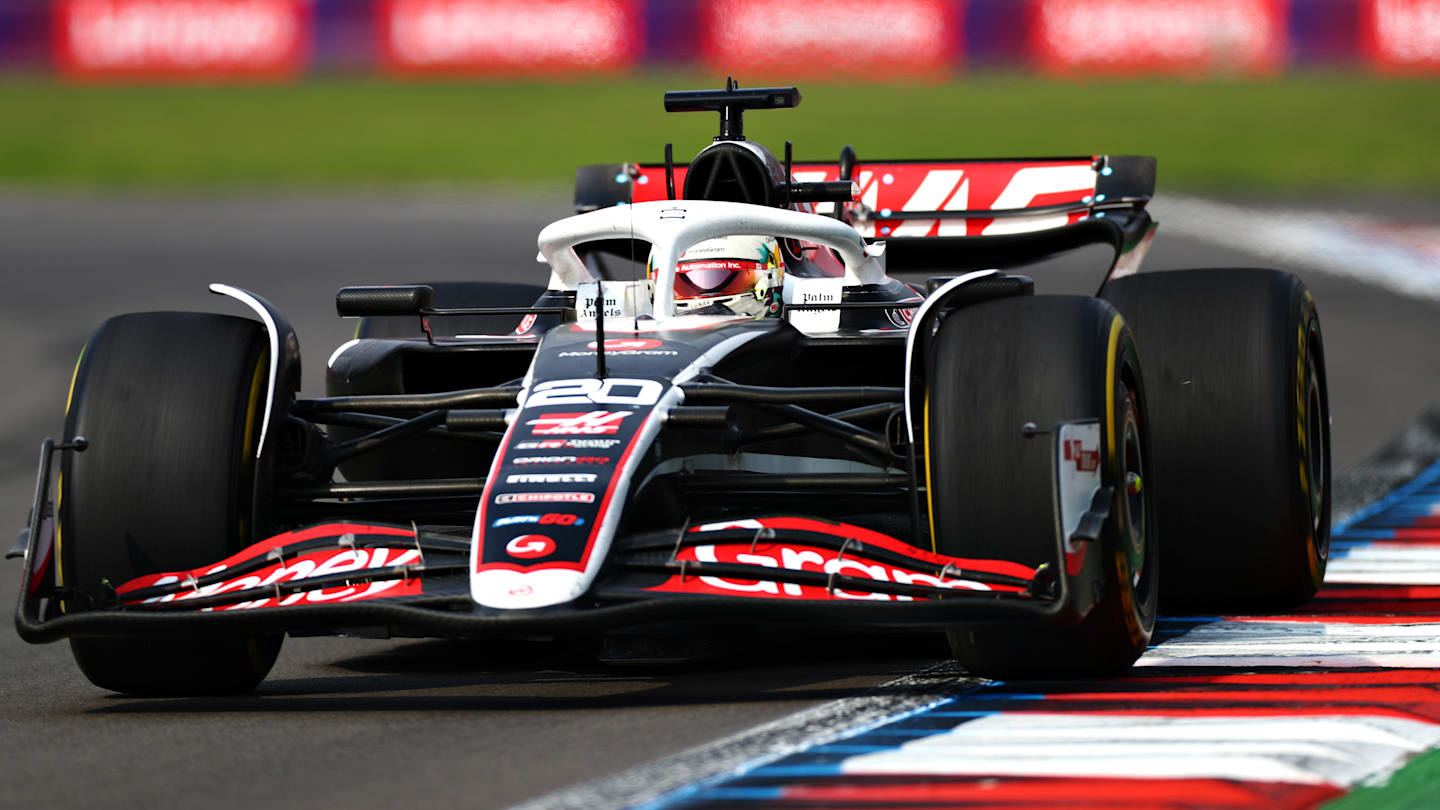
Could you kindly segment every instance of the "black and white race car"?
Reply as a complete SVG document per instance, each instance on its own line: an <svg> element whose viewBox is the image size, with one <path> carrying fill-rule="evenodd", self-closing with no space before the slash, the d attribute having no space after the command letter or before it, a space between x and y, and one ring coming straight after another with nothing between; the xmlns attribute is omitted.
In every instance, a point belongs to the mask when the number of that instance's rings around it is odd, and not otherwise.
<svg viewBox="0 0 1440 810"><path fill-rule="evenodd" d="M341 289L338 314L360 319L356 337L328 357L328 397L299 399L299 341L284 316L253 292L213 284L255 316L163 312L119 315L100 326L78 360L61 443L45 440L31 518L14 552L26 560L16 627L32 643L69 638L82 672L99 687L130 693L206 693L251 689L270 669L285 634L352 633L447 637L580 636L719 625L870 626L948 632L956 659L978 675L1066 675L1124 670L1147 648L1159 601L1211 610L1303 603L1323 577L1329 540L1329 430L1321 333L1313 299L1296 277L1270 270L1214 269L1136 274L1156 227L1148 213L1156 161L1124 156L994 160L862 161L847 147L835 163L783 161L742 135L744 111L797 106L795 88L724 89L667 93L667 110L718 110L722 133L689 162L587 166L577 172L576 215L546 226L537 240L549 285L458 283ZM1094 243L1115 249L1096 297L1035 295L1030 278L1003 270Z"/></svg>

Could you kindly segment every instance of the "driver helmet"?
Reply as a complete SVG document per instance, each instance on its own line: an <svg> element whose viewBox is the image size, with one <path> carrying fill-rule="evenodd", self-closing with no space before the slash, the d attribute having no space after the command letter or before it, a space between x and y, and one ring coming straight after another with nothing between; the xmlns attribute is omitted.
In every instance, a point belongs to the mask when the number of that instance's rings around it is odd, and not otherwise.
<svg viewBox="0 0 1440 810"><path fill-rule="evenodd" d="M696 244L682 254L677 262L674 295L676 310L684 314L731 314L763 317L772 311L772 300L779 292L783 277L783 261L777 239L766 236L734 235L704 241ZM654 256L652 252L647 268L648 277L655 278Z"/></svg>

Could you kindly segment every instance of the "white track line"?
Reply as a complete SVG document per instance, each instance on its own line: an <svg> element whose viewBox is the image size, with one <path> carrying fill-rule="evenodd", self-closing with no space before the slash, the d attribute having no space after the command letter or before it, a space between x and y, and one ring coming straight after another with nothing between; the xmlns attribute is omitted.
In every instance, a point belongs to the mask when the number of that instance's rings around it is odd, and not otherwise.
<svg viewBox="0 0 1440 810"><path fill-rule="evenodd" d="M639 806L689 786L698 787L755 768L801 750L860 734L872 727L932 708L950 699L950 695L983 681L962 676L954 662L948 661L889 682L855 696L832 701L695 748L603 778L542 796L515 806L510 810L615 810Z"/></svg>
<svg viewBox="0 0 1440 810"><path fill-rule="evenodd" d="M1324 714L1314 716L1291 718L1263 717L1204 718L1052 714L998 714L973 720L944 733L906 743L894 750L852 757L843 764L844 774L970 775L1195 779L1213 778L1317 784L1352 784L1440 742L1440 726L1399 718Z"/></svg>
<svg viewBox="0 0 1440 810"><path fill-rule="evenodd" d="M1440 301L1440 227L1429 225L1402 226L1366 215L1242 206L1180 195L1164 194L1150 205L1160 224L1160 237L1167 233L1234 248L1275 262L1282 262L1382 286L1403 294Z"/></svg>

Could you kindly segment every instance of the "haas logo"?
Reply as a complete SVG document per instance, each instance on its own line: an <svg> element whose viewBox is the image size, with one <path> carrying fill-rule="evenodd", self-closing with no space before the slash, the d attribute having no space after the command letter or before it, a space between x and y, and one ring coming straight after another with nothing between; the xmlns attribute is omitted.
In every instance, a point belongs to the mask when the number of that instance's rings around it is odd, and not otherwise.
<svg viewBox="0 0 1440 810"><path fill-rule="evenodd" d="M630 416L631 412L624 411L616 412L598 410L581 413L546 413L533 420L529 420L526 424L534 427L533 435L597 435L618 433L621 421Z"/></svg>
<svg viewBox="0 0 1440 810"><path fill-rule="evenodd" d="M525 559L531 559L547 556L554 552L556 545L554 541L546 536L534 534L515 536L506 544L506 551L510 556Z"/></svg>

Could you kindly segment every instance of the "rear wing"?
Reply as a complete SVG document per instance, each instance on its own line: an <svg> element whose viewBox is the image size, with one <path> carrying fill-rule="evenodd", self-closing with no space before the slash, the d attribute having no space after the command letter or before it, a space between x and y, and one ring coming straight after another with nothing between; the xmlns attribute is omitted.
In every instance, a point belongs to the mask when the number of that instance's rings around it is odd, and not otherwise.
<svg viewBox="0 0 1440 810"><path fill-rule="evenodd" d="M852 203L814 203L814 213L834 215L853 225L866 239L887 241L887 262L892 271L948 273L1033 262L1053 254L1091 244L1110 244L1116 252L1108 277L1126 276L1137 269L1156 227L1144 208L1154 194L1156 162L1152 156L1095 156L1033 159L959 160L892 160L857 163L849 174L858 191ZM676 165L668 183L665 164L606 164L581 167L576 176L575 207L578 213L618 204L668 199L670 189L683 189L687 168ZM798 183L842 180L839 162L796 162L791 172Z"/></svg>

